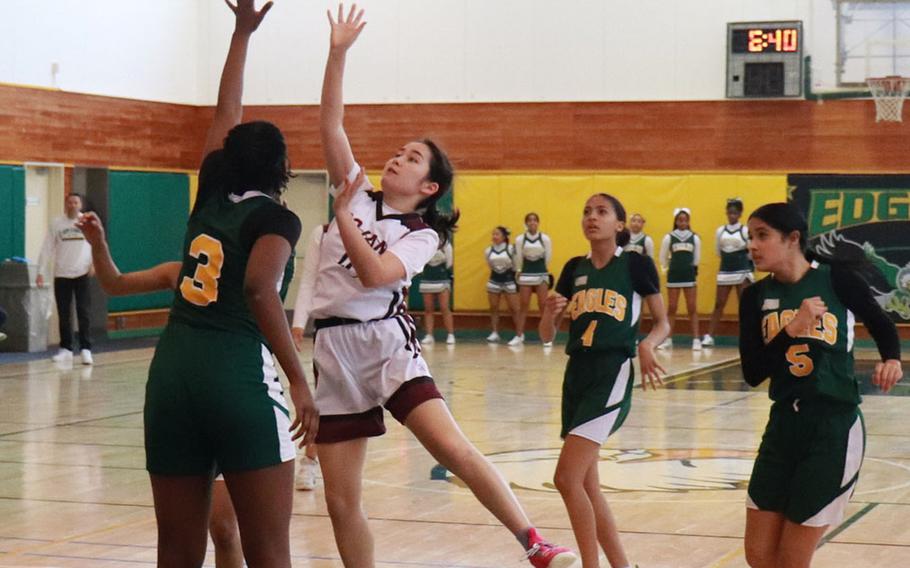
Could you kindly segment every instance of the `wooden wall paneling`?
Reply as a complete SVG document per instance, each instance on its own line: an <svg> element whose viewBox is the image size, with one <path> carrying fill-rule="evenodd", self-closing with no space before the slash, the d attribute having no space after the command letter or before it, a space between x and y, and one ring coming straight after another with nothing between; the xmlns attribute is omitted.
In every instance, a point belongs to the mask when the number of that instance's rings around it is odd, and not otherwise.
<svg viewBox="0 0 910 568"><path fill-rule="evenodd" d="M204 134L201 122L197 120L198 108L186 105L167 104L0 85L0 132L0 155L4 160L76 163L81 165L122 166L160 168L182 168L199 160Z"/></svg>
<svg viewBox="0 0 910 568"><path fill-rule="evenodd" d="M489 171L518 170L576 170L826 172L908 172L910 167L904 156L910 137L904 124L876 124L871 100L830 101L823 104L801 100L738 101L430 104L357 105L346 108L346 126L359 161L372 170L380 168L402 142L427 135L436 138L448 151L458 169ZM214 108L146 102L0 85L0 161L52 161L90 165L192 169L198 166L204 136ZM260 119L275 122L285 133L293 168L318 169L323 167L318 128L318 106L304 106L250 106L245 111L244 120Z"/></svg>

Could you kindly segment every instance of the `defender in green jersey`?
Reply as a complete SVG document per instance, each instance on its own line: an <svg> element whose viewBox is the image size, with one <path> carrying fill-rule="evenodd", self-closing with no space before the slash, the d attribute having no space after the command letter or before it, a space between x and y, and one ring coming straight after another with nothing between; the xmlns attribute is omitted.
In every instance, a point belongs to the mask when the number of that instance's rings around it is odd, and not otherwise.
<svg viewBox="0 0 910 568"><path fill-rule="evenodd" d="M539 330L542 341L552 341L562 315L570 317L568 344L565 351L569 356L563 386L561 435L565 441L557 466L555 483L565 502L574 528L596 526L596 534L610 534L603 549L612 566L629 566L607 504L599 490L589 492L586 488L599 486L597 465L600 447L623 423L630 409L634 375L632 361L643 299L656 319L651 332L638 346L643 386L659 384L661 367L654 359L653 348L668 335L669 328L659 290L659 280L652 258L622 250L630 235L625 228L626 212L616 197L597 193L585 203L582 227L591 244L591 254L569 260L559 278L555 293L547 299ZM589 530L577 530L575 534L584 566L598 565L598 540Z"/></svg>
<svg viewBox="0 0 910 568"><path fill-rule="evenodd" d="M793 204L775 203L758 208L749 219L750 252L758 269L773 273L745 290L740 307L740 350L744 379L754 387L770 377L771 412L749 483L745 543L747 560L751 566L778 566L785 557L792 566L808 566L819 540L829 526L840 522L849 499L855 489L864 452L865 428L859 407L860 397L853 367L853 329L856 317L864 323L877 344L883 362L876 365L872 381L886 392L902 377L899 339L894 325L875 301L863 279L843 264L810 262L805 255L807 224Z"/></svg>
<svg viewBox="0 0 910 568"><path fill-rule="evenodd" d="M227 166L223 150L209 154L200 171L200 196L188 223L182 264L170 318L150 368L145 415L148 468L151 473L189 475L210 469L214 453L190 451L184 444L200 448L214 442L219 448L215 459L222 471L245 471L274 465L294 458L294 449L287 432L289 414L274 364L271 349L248 303L247 275L253 247L261 237L271 235L282 237L292 248L300 235L300 220L265 192L251 190L239 195L211 184ZM279 278L271 285L280 298L294 269L288 256ZM225 439L210 442L192 426L201 412L204 422ZM185 400L180 410L173 406L173 392L199 388L200 392ZM266 127L251 123L237 129ZM175 421L174 414L189 418Z"/></svg>
<svg viewBox="0 0 910 568"><path fill-rule="evenodd" d="M86 216L82 229L93 246L93 260L101 283L110 294L126 294L177 288L169 324L161 338L150 369L145 408L146 451L158 526L158 565L163 566L200 566L205 558L210 506L213 524L242 539L242 547L216 547L217 563L245 558L251 566L290 567L289 528L294 476L292 439L303 437L305 443L315 437L319 417L294 348L278 289L287 283L289 257L300 232L299 220L277 203L289 175L286 146L279 130L268 122L240 123L243 67L249 40L272 3L257 12L253 0L227 3L237 18L213 120L207 138L196 203L188 224L183 263L166 263L144 271L121 275L110 257L97 216ZM297 417L292 425L272 357L273 350L287 374ZM211 487L215 468L222 469L231 498L220 482Z"/></svg>

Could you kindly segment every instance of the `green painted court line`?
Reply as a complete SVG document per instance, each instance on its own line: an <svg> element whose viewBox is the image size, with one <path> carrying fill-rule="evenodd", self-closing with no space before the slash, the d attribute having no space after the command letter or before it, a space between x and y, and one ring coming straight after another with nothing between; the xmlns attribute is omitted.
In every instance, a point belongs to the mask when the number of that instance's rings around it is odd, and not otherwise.
<svg viewBox="0 0 910 568"><path fill-rule="evenodd" d="M836 537L858 521L867 514L877 507L879 503L868 503L868 504L841 524L839 527L822 538L816 549L820 548Z"/></svg>

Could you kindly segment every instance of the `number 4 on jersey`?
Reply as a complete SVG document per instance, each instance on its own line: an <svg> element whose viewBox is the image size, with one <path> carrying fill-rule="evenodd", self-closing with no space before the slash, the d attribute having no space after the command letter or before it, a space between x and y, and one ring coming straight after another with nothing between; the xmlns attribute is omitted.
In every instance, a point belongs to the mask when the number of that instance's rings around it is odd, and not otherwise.
<svg viewBox="0 0 910 568"><path fill-rule="evenodd" d="M189 254L198 261L193 277L184 277L179 288L181 294L186 301L198 306L206 306L217 301L218 297L218 280L221 274L224 257L222 242L204 233L193 239L190 245Z"/></svg>
<svg viewBox="0 0 910 568"><path fill-rule="evenodd" d="M583 347L591 347L593 344L595 331L599 320L592 320L589 324L581 338Z"/></svg>

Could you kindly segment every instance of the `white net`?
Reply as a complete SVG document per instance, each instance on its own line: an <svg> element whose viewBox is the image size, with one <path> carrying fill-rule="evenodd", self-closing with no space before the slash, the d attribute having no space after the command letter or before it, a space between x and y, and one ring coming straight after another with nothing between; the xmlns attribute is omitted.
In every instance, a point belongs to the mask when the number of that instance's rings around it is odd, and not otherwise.
<svg viewBox="0 0 910 568"><path fill-rule="evenodd" d="M866 81L874 98L876 107L876 122L885 121L902 122L902 111L904 100L910 92L910 79L898 76L890 76L878 78L868 78Z"/></svg>

